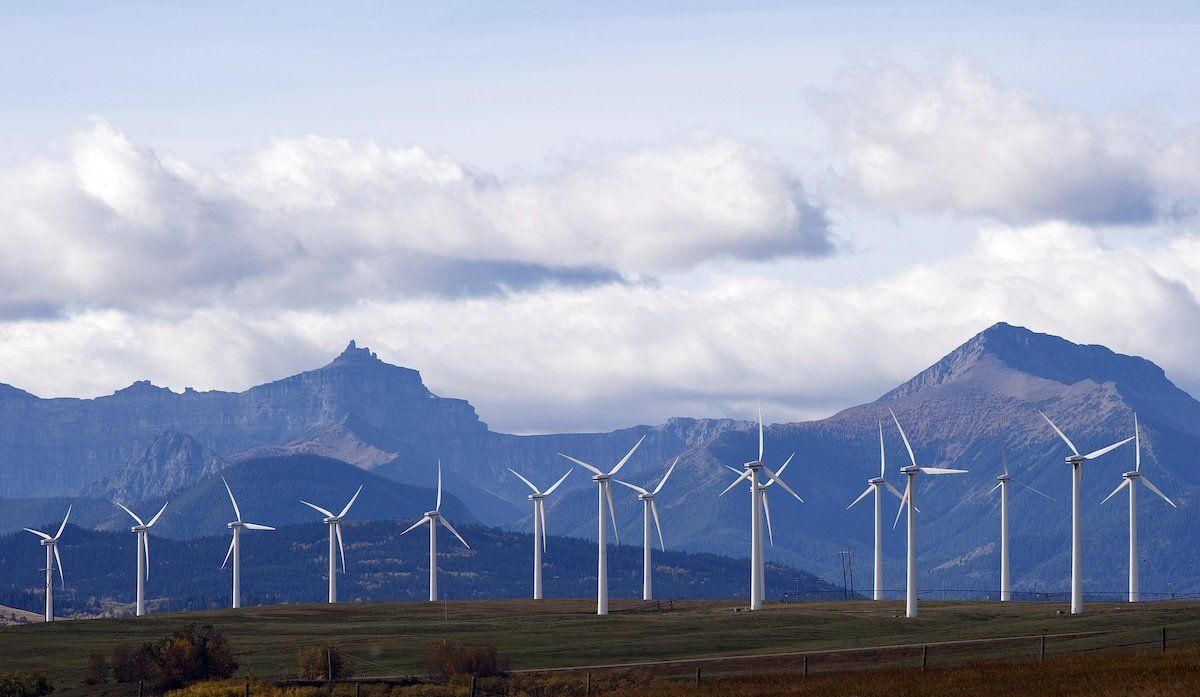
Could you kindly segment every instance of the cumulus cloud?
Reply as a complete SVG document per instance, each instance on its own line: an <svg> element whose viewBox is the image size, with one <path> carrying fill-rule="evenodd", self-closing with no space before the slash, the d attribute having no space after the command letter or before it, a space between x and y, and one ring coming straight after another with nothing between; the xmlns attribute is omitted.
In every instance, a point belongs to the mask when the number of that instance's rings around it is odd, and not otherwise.
<svg viewBox="0 0 1200 697"><path fill-rule="evenodd" d="M601 149L585 158L554 160L541 172L488 173L426 149L312 136L276 140L219 170L204 169L134 143L112 124L93 118L90 127L67 138L58 153L0 169L0 222L7 248L0 262L0 316L15 317L81 308L127 308L155 302L195 308L226 303L245 306L308 307L423 294L465 296L551 284L586 285L647 277L717 259L764 259L827 254L833 249L824 209L810 201L796 175L769 152L713 135L700 135L672 145Z"/></svg>
<svg viewBox="0 0 1200 697"><path fill-rule="evenodd" d="M659 422L673 415L747 417L760 395L772 421L813 417L876 398L990 324L1002 320L1148 357L1163 366L1186 390L1200 387L1193 347L1200 341L1200 242L1184 237L1147 249L1110 248L1091 230L1061 222L1022 228L994 227L980 231L972 248L964 254L898 272L881 280L834 289L734 273L692 288L612 284L573 290L553 287L522 294L454 300L437 298L366 302L334 312L316 308L277 313L237 313L222 309L196 310L177 318L142 319L118 310L89 311L56 321L0 323L0 379L45 394L103 394L141 377L174 387L239 389L324 363L354 337L388 361L418 368L436 393L470 399L493 427L521 432L605 428Z"/></svg>
<svg viewBox="0 0 1200 697"><path fill-rule="evenodd" d="M1196 129L1174 130L1126 118L1103 118L1045 105L1028 93L1007 85L983 68L959 57L922 73L894 63L877 62L846 69L834 89L815 94L814 103L828 123L844 155L847 173L857 189L869 200L897 213L953 211L1022 225L1055 219L1092 224L1141 224L1195 213L1200 196L1200 180L1195 163L1200 155L1200 135Z"/></svg>

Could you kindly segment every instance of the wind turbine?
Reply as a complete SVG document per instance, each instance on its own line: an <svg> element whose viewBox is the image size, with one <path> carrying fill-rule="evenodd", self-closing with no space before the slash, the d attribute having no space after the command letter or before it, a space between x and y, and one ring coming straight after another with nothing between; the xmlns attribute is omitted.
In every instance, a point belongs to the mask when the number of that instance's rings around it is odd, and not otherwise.
<svg viewBox="0 0 1200 697"><path fill-rule="evenodd" d="M65 578L63 574L61 559L56 545L60 538L68 521L71 511L70 505L65 517L55 535L51 536L43 532L28 528L23 529L41 538L41 543L46 549L45 586L46 591L45 606L45 622L54 622L53 597L53 584L52 579L56 563L63 586L65 591Z"/></svg>
<svg viewBox="0 0 1200 697"><path fill-rule="evenodd" d="M522 475L509 468L508 470L528 486L534 493L527 497L534 503L533 522L534 569L533 574L533 599L538 600L543 599L542 568L542 555L546 548L546 529L544 499L558 488L573 470L568 470L562 477L544 492L540 490Z"/></svg>
<svg viewBox="0 0 1200 697"><path fill-rule="evenodd" d="M1001 579L1000 601L1007 602L1011 600L1009 540L1008 527L1008 484L1014 483L1024 487L1052 501L1053 498L1034 488L1012 478L1008 470L1005 450L1002 444L1001 449L1001 460L1004 474L997 476L998 483L988 494L994 493L998 489L1001 493Z"/></svg>
<svg viewBox="0 0 1200 697"><path fill-rule="evenodd" d="M880 472L878 477L874 477L868 480L868 486L865 491L847 507L847 511L861 501L870 494L874 493L874 536L873 581L873 600L878 601L883 600L883 495L885 491L889 492L899 499L903 500L901 493L893 486L885 480L885 469L886 465L882 427L881 421L879 427L880 459Z"/></svg>
<svg viewBox="0 0 1200 697"><path fill-rule="evenodd" d="M1164 494L1140 472L1140 436L1137 418L1135 413L1135 470L1131 472L1125 472L1122 476L1124 481L1113 490L1101 503L1102 505L1124 488L1129 487L1129 561L1128 602L1132 603L1140 601L1137 547L1137 486L1139 481L1173 507L1178 508L1175 503Z"/></svg>
<svg viewBox="0 0 1200 697"><path fill-rule="evenodd" d="M227 524L232 531L231 543L221 569L225 568L229 561L231 554L233 559L232 576L232 608L236 609L241 607L240 590L240 535L243 528L253 530L275 531L273 527L243 521L238 505L226 480L222 476L222 479L234 509L236 520Z"/></svg>
<svg viewBox="0 0 1200 697"><path fill-rule="evenodd" d="M437 590L437 526L439 522L457 537L463 545L470 549L470 547L458 532L446 518L440 514L440 507L442 500L442 475L440 458L438 464L437 490L435 506L434 510L425 513L423 517L407 529L402 534L406 534L425 523L429 522L429 601L434 602L438 599Z"/></svg>
<svg viewBox="0 0 1200 697"><path fill-rule="evenodd" d="M324 515L323 522L329 526L328 589L328 603L337 603L337 589L335 551L340 553L342 564L342 572L346 573L346 569L343 540L340 525L342 519L346 516L362 489L361 484L352 497L342 510L336 515L330 511L309 502L301 500L303 504Z"/></svg>
<svg viewBox="0 0 1200 697"><path fill-rule="evenodd" d="M115 503L131 516L138 524L131 527L131 532L135 533L137 546L136 553L136 615L141 616L145 614L144 599L144 586L145 580L148 576L149 564L148 539L148 531L160 518L169 502L165 502L162 508L146 523L128 508L120 503Z"/></svg>
<svg viewBox="0 0 1200 697"><path fill-rule="evenodd" d="M1065 463L1072 465L1072 546L1071 569L1071 614L1081 614L1083 610L1082 575L1081 560L1081 510L1080 497L1082 466L1084 462L1095 459L1131 441L1133 436L1082 456L1068 437L1043 413L1039 410L1044 419L1068 446L1074 455L1065 457Z"/></svg>
<svg viewBox="0 0 1200 697"><path fill-rule="evenodd" d="M660 492L678 463L678 457L652 492L642 487L620 480L613 480L620 484L639 493L637 498L644 503L643 520L644 525L643 556L643 601L653 600L652 583L652 570L651 557L652 553L651 532L651 516L658 534L661 548L665 551L665 543L662 535L661 524L654 498Z"/></svg>
<svg viewBox="0 0 1200 697"><path fill-rule="evenodd" d="M746 479L750 480L751 496L751 593L750 610L760 610L765 593L765 559L762 536L762 524L763 512L767 510L768 534L773 538L769 522L769 505L766 498L766 489L773 483L777 483L799 501L803 502L802 498L777 476L784 471L794 455L790 456L777 473L770 470L763 461L764 449L764 430L761 411L759 406L758 459L744 464L744 470L735 481L726 488L719 496L723 495L734 488L737 484ZM767 476L768 481L764 484L759 483L759 471ZM735 468L728 468L735 472Z"/></svg>
<svg viewBox="0 0 1200 697"><path fill-rule="evenodd" d="M901 515L907 510L907 567L906 618L916 618L918 611L916 555L915 494L914 481L918 473L932 475L955 474L967 473L967 470L918 466L910 444L894 412L888 408L901 435L912 464L901 468L900 472L907 476L906 488L901 499L901 504L893 528L897 525Z"/></svg>
<svg viewBox="0 0 1200 697"><path fill-rule="evenodd" d="M597 615L608 615L607 550L607 539L605 503L612 518L614 537L619 545L619 537L610 483L610 479L624 466L644 440L644 434L625 456L607 473L589 464L560 452L559 455L583 467L593 473L592 479L598 484L598 564L597 597Z"/></svg>

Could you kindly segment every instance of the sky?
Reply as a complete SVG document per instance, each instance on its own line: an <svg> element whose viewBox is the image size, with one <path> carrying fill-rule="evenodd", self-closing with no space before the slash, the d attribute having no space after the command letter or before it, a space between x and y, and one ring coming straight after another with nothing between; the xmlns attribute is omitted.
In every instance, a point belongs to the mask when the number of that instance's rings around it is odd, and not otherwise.
<svg viewBox="0 0 1200 697"><path fill-rule="evenodd" d="M142 378L173 388L238 390L325 364L353 338L389 362L418 369L434 393L469 399L493 429L520 433L604 430L678 416L750 418L759 398L770 422L818 418L879 396L993 323L1003 321L1152 359L1183 388L1200 395L1200 235L1200 95L1195 88L1200 12L1193 3L907 3L168 3L162 2L0 4L0 380L45 397L105 395Z"/></svg>

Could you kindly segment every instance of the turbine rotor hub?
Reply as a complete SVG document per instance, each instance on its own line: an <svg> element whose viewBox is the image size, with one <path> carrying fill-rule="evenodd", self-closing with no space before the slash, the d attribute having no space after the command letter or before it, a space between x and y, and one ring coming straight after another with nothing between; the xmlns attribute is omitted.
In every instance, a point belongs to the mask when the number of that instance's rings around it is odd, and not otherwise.
<svg viewBox="0 0 1200 697"><path fill-rule="evenodd" d="M1129 472L1125 472L1122 476L1128 479L1132 479L1135 478L1140 477L1140 472L1134 471L1130 471Z"/></svg>
<svg viewBox="0 0 1200 697"><path fill-rule="evenodd" d="M436 511L425 512L425 516L431 518L435 518L439 517L440 513Z"/></svg>
<svg viewBox="0 0 1200 697"><path fill-rule="evenodd" d="M882 477L874 477L868 480L868 484L875 485L883 483L886 480Z"/></svg>

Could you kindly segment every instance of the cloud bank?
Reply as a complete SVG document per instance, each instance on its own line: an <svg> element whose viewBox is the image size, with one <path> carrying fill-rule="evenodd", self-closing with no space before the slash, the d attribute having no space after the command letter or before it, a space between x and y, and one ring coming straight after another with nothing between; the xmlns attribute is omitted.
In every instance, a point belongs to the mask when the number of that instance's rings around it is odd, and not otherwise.
<svg viewBox="0 0 1200 697"><path fill-rule="evenodd" d="M927 71L918 73L896 63L876 62L844 70L835 89L815 93L814 103L830 127L845 160L845 171L864 198L897 214L950 212L982 216L1018 225L1058 219L1087 224L1143 224L1195 214L1200 194L1200 130L1164 128L1162 124L1127 118L1103 118L1041 104L1031 94L1008 86L983 68L958 57Z"/></svg>
<svg viewBox="0 0 1200 697"><path fill-rule="evenodd" d="M589 285L641 278L718 259L753 260L829 254L834 246L824 210L808 198L796 175L768 152L715 136L700 135L670 146L602 149L586 159L558 160L542 172L489 173L426 150L312 136L276 140L220 171L209 171L133 143L113 125L94 118L89 128L70 136L57 154L0 169L0 223L7 249L0 262L0 317L37 316L79 307L210 306L221 304L297 308L352 303L360 299L422 295L467 296L547 285Z"/></svg>

